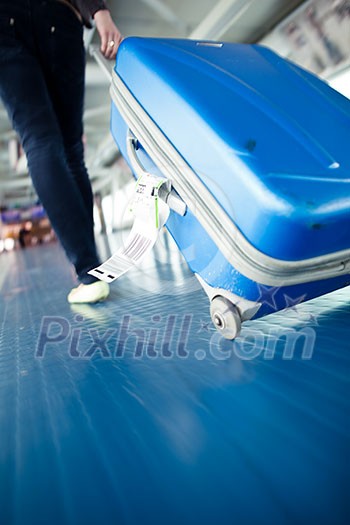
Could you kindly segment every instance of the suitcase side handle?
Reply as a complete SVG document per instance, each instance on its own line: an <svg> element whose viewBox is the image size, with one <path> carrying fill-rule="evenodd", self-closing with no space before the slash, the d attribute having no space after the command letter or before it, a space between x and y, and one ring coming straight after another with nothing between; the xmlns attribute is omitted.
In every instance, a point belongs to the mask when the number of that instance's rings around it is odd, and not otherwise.
<svg viewBox="0 0 350 525"><path fill-rule="evenodd" d="M137 155L136 151L139 144L138 140L131 131L129 128L127 135L127 139L126 142L128 155L131 166L137 178L139 178L148 173L140 161ZM171 210L182 216L186 215L187 207L185 203L171 186L171 180L170 182L170 191L166 191L165 185L161 188L159 193L159 197L166 202Z"/></svg>

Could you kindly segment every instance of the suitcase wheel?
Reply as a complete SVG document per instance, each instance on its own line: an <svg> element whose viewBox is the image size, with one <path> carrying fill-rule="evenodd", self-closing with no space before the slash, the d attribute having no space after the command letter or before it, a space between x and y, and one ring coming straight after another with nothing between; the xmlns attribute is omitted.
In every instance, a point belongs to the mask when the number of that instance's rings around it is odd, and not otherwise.
<svg viewBox="0 0 350 525"><path fill-rule="evenodd" d="M240 333L241 327L241 318L237 307L226 298L221 296L216 296L211 300L210 311L212 321L217 330L224 338L232 340Z"/></svg>

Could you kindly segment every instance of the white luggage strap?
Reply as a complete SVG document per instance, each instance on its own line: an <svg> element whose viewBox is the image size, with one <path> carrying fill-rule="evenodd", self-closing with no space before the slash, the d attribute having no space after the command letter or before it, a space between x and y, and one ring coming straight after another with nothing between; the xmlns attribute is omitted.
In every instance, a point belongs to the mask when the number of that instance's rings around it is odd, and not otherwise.
<svg viewBox="0 0 350 525"><path fill-rule="evenodd" d="M170 208L159 196L159 192L163 185L167 186L168 182L164 179L145 173L137 181L133 198L130 204L131 210L134 216L134 222L124 246L122 247L104 263L88 273L108 283L113 281L123 275L133 267L141 262L152 249L156 242L160 231L169 216Z"/></svg>
<svg viewBox="0 0 350 525"><path fill-rule="evenodd" d="M127 146L129 158L134 172L138 179L136 183L134 195L130 203L130 209L134 216L134 222L125 244L105 262L88 273L108 283L117 279L143 260L152 250L158 238L159 233L169 217L170 209L181 215L186 214L186 205L171 188L171 182L167 179L150 174L144 169L137 156L136 151L138 142L129 130L127 138Z"/></svg>

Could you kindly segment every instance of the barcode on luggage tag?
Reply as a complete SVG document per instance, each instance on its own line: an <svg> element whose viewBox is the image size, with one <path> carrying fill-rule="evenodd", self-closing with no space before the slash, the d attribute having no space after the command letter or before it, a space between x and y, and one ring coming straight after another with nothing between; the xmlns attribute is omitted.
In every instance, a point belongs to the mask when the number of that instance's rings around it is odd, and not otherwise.
<svg viewBox="0 0 350 525"><path fill-rule="evenodd" d="M130 258L133 262L137 262L145 253L152 244L152 240L146 237L145 237L138 233L136 233L133 238L129 241L127 247L121 252L126 256Z"/></svg>
<svg viewBox="0 0 350 525"><path fill-rule="evenodd" d="M93 269L89 273L94 276L109 283L121 276L138 263L153 247L157 239L160 229L166 221L169 215L169 207L163 202L158 200L158 190L164 183L164 179L147 174L138 181L133 201L130 207L135 217L135 222L124 247L120 249L104 263L97 268Z"/></svg>
<svg viewBox="0 0 350 525"><path fill-rule="evenodd" d="M120 250L103 264L89 273L106 281L107 282L111 282L125 273L132 267L145 255L147 251L153 244L152 240L137 233L129 239L126 247Z"/></svg>

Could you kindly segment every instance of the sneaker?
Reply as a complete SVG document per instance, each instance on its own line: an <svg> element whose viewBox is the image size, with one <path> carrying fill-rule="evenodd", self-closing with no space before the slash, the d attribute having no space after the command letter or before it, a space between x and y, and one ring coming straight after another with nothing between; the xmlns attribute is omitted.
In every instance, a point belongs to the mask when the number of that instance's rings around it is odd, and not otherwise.
<svg viewBox="0 0 350 525"><path fill-rule="evenodd" d="M77 288L73 288L67 297L68 302L72 304L77 303L94 303L105 300L109 294L109 286L106 282L102 281L98 281L91 284L80 284Z"/></svg>

